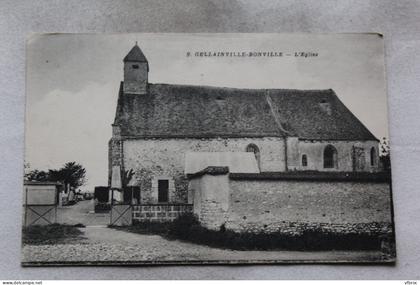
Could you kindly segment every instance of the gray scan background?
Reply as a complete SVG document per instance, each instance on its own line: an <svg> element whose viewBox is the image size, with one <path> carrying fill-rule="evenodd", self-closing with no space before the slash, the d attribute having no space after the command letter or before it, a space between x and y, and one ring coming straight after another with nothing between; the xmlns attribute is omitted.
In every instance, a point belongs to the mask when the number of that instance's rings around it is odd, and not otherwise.
<svg viewBox="0 0 420 285"><path fill-rule="evenodd" d="M420 21L420 1L363 0L333 1L203 1L184 0L178 1L151 0L147 1L65 1L2 1L0 3L0 84L1 88L0 115L0 212L0 279L420 279L420 197L418 187L420 183ZM390 133L392 152L393 184L398 260L395 266L373 265L281 265L259 266L196 266L100 267L20 268L21 187L22 183L25 88L25 40L27 35L34 32L102 33L151 32L260 32L297 33L379 32L385 35L389 106Z"/></svg>

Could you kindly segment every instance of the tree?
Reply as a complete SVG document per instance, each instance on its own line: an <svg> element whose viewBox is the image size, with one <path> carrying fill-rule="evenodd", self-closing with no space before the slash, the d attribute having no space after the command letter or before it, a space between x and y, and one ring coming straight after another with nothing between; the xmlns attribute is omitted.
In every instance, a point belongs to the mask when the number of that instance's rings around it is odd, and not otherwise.
<svg viewBox="0 0 420 285"><path fill-rule="evenodd" d="M38 170L32 170L25 174L25 179L31 181L36 181L43 182L47 181L54 182L62 182L66 185L70 184L69 185L74 188L78 188L86 183L86 170L82 165L75 162L67 162L63 167L57 170L53 169L49 169L48 171Z"/></svg>
<svg viewBox="0 0 420 285"><path fill-rule="evenodd" d="M49 179L52 181L61 181L65 183L66 185L69 184L72 188L77 188L85 184L86 182L86 172L85 168L81 165L75 162L67 162L63 167L58 170L54 170L50 169L49 172Z"/></svg>
<svg viewBox="0 0 420 285"><path fill-rule="evenodd" d="M128 185L130 182L135 173L133 170L134 169L129 169L131 170L124 171L122 177L122 188L125 189L129 186Z"/></svg>
<svg viewBox="0 0 420 285"><path fill-rule="evenodd" d="M50 181L49 178L49 173L45 171L34 169L36 170L32 170L26 173L25 174L25 180L32 181L36 181L41 182Z"/></svg>

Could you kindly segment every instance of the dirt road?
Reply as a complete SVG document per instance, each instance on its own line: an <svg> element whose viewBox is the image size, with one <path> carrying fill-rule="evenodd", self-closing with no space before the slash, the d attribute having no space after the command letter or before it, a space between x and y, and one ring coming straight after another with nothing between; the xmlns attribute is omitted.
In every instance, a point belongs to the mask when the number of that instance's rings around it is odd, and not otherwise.
<svg viewBox="0 0 420 285"><path fill-rule="evenodd" d="M57 217L58 223L65 224L76 224L81 223L87 226L94 225L102 225L104 226L109 224L109 213L94 213L94 200L83 200L85 201L80 201L76 204L71 206L59 207Z"/></svg>

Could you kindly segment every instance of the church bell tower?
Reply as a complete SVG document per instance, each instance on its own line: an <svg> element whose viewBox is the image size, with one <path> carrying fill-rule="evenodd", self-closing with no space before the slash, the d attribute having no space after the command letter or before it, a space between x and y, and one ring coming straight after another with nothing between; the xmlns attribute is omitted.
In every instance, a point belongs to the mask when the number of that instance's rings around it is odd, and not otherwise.
<svg viewBox="0 0 420 285"><path fill-rule="evenodd" d="M138 46L136 41L136 44L125 57L123 61L124 63L124 78L123 89L124 93L133 94L147 94L148 86L148 73L149 69L148 62L146 58L141 50Z"/></svg>

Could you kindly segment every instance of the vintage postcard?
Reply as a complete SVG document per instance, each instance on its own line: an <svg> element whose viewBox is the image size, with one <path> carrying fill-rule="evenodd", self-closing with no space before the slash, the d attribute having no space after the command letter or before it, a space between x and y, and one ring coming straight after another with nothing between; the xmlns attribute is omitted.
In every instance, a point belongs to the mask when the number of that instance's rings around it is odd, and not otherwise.
<svg viewBox="0 0 420 285"><path fill-rule="evenodd" d="M265 263L393 263L396 259L392 198L383 37L379 34L118 34L110 35L74 34L44 34L29 37L27 45L27 83L25 173L23 186L22 249L22 264L26 266L62 265L212 264Z"/></svg>

